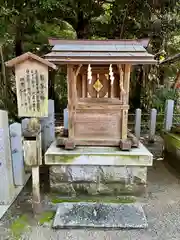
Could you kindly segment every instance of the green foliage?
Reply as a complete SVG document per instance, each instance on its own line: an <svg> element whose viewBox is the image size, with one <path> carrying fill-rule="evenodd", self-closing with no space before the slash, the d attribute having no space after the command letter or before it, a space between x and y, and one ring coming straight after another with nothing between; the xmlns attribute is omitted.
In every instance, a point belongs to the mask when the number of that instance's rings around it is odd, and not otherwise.
<svg viewBox="0 0 180 240"><path fill-rule="evenodd" d="M154 96L153 94L153 98L152 107L155 108L156 108L159 113L163 113L165 110L165 104L167 99L170 99L175 101L175 105L176 104L178 96L177 91L178 90L172 89L162 88L157 90L156 89Z"/></svg>
<svg viewBox="0 0 180 240"><path fill-rule="evenodd" d="M3 53L5 61L15 56L27 51L31 51L37 54L43 55L51 50L48 44L48 37L54 37L66 39L84 38L95 39L138 38L150 37L150 42L148 49L158 58L163 55L165 57L180 51L180 17L179 13L180 9L180 2L172 0L146 0L142 2L141 0L102 0L98 1L94 0L59 0L43 0L37 1L31 0L27 1L23 0L13 1L14 0L4 1L0 0L1 4L0 15L0 41L3 46ZM139 87L139 91L134 94L131 92L132 99L131 100L132 106L134 97L141 99L141 104L146 110L154 104L153 96L159 83L163 84L162 79L170 77L175 79L176 73L180 66L178 62L169 67L144 67L144 76L138 77L135 71L133 82L133 89ZM67 105L67 91L65 71L60 70L57 75L55 80L56 98L56 107L60 112ZM17 117L16 94L11 75L6 76L8 90L8 94L1 93L0 106L7 105L12 119ZM3 82L1 81L3 87Z"/></svg>
<svg viewBox="0 0 180 240"><path fill-rule="evenodd" d="M66 71L63 69L59 69L59 70L56 75L55 80L55 86L56 98L58 98L54 100L56 101L55 107L55 111L58 113L62 113L64 108L68 107L67 106L67 84Z"/></svg>
<svg viewBox="0 0 180 240"><path fill-rule="evenodd" d="M91 197L87 198L89 197L82 197L84 196L77 198L54 198L50 201L55 204L67 202L95 202L112 203L119 203L123 204L134 203L136 202L136 199L132 197L122 197L118 198L104 197L102 200L102 196Z"/></svg>

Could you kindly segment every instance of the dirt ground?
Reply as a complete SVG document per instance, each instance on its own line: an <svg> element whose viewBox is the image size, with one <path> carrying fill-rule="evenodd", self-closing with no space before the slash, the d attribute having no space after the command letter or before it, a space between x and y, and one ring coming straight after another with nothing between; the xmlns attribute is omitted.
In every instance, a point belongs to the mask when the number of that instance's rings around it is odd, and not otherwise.
<svg viewBox="0 0 180 240"><path fill-rule="evenodd" d="M31 183L30 181L21 194L1 221L0 224L0 240L11 239L38 240L64 240L68 239L77 240L106 240L151 240L169 240L180 239L180 229L179 225L180 219L180 175L167 164L166 159L162 161L160 159L162 147L162 143L161 139L158 139L155 144L148 145L148 147L154 154L155 158L153 167L149 167L148 176L148 182L146 195L136 200L142 203L148 220L148 228L139 230L105 230L107 231L99 230L84 230L86 229L78 230L53 230L51 227L51 222L43 223L42 218L37 220L33 216L31 206ZM43 193L44 199L44 208L50 209L45 192ZM48 215L43 218L51 218ZM11 236L13 232L15 236Z"/></svg>

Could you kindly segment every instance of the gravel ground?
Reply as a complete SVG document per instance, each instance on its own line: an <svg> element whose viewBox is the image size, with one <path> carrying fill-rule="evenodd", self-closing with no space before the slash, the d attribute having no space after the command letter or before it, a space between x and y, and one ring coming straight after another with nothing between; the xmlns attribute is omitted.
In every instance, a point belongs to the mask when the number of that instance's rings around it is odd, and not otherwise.
<svg viewBox="0 0 180 240"><path fill-rule="evenodd" d="M171 171L167 165L162 161L155 161L154 166L149 169L148 177L148 181L147 196L138 200L143 203L145 212L147 216L148 222L148 229L136 230L105 231L89 230L60 230L54 231L48 227L38 226L32 227L31 231L25 239L28 240L37 240L64 240L68 239L77 240L96 240L94 239L101 240L145 240L180 240L180 229L179 225L180 219L180 181L176 173Z"/></svg>
<svg viewBox="0 0 180 240"><path fill-rule="evenodd" d="M146 196L139 198L138 201L142 203L148 220L149 225L147 229L135 230L115 230L111 231L107 230L106 231L100 230L52 230L48 225L44 226L38 226L31 216L32 221L30 224L30 231L27 231L21 239L28 240L69 240L67 239L76 240L122 240L170 240L180 240L180 229L179 225L180 219L180 174L177 173L166 164L166 161L161 161L155 160L153 166L149 168L148 175L148 183ZM31 215L31 204L28 205L29 199L29 193L24 190L19 199L12 207L1 222L0 229L1 240L9 239L7 232L10 219L15 217L16 215L24 213ZM156 153L160 146L158 143L154 147ZM22 196L24 196L21 203ZM153 147L151 146L152 151Z"/></svg>

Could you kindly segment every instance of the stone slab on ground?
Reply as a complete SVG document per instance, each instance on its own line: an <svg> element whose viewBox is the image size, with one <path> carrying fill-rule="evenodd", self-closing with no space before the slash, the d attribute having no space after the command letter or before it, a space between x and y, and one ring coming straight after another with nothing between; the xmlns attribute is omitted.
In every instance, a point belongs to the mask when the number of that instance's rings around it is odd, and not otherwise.
<svg viewBox="0 0 180 240"><path fill-rule="evenodd" d="M141 204L135 203L126 204L104 203L86 203L84 202L72 203L66 202L68 203L60 203L58 206L52 227L56 229L61 228L113 228L117 229L132 228L134 229L139 228L147 228L148 224L147 223L146 217Z"/></svg>

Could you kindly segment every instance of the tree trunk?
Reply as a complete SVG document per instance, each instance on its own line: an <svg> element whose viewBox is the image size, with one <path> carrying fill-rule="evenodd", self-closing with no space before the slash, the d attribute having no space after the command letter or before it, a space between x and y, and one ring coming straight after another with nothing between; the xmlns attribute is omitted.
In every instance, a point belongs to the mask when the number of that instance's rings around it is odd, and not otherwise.
<svg viewBox="0 0 180 240"><path fill-rule="evenodd" d="M82 11L80 10L78 13L78 21L76 29L77 37L79 39L87 39L89 35L89 20L84 18L84 15Z"/></svg>
<svg viewBox="0 0 180 240"><path fill-rule="evenodd" d="M133 99L133 108L136 109L141 107L141 94L143 79L143 70L142 66L141 66L137 74L137 80L135 88L135 93L136 93Z"/></svg>
<svg viewBox="0 0 180 240"><path fill-rule="evenodd" d="M55 71L49 71L49 79L48 83L49 83L48 93L49 99L50 99L54 100L55 92L54 86L55 76Z"/></svg>
<svg viewBox="0 0 180 240"><path fill-rule="evenodd" d="M16 57L21 55L23 53L22 40L23 42L22 38L23 34L22 33L21 25L19 22L19 24L17 23L16 29L15 44L15 51Z"/></svg>

